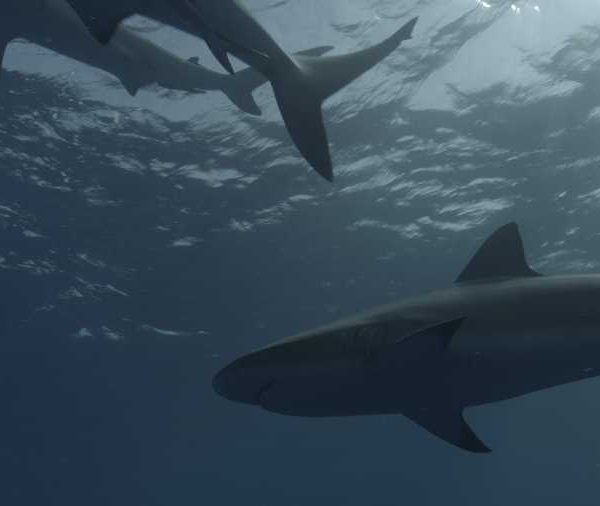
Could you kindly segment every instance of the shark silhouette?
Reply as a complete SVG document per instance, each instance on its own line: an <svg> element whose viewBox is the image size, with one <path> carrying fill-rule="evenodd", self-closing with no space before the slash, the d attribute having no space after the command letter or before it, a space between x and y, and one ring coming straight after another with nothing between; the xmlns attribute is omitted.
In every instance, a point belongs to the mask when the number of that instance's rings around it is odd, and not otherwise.
<svg viewBox="0 0 600 506"><path fill-rule="evenodd" d="M213 380L214 390L230 400L256 405L270 411L296 416L319 417L401 413L446 442L471 452L484 453L490 450L469 427L462 414L465 408L508 399L562 384L600 375L600 275L542 276L527 265L517 224L511 223L497 230L481 247L459 276L454 287L408 299L343 321L290 338L236 360L218 373Z"/></svg>
<svg viewBox="0 0 600 506"><path fill-rule="evenodd" d="M285 124L294 143L307 162L322 176L329 181L333 181L333 170L328 141L322 115L322 102L368 70L388 55L404 41L411 38L417 19L413 18L387 39L371 48L348 55L314 58L304 55L288 55L238 0L103 0L67 0L78 14L84 23L100 42L108 43L115 33L120 22L134 14L139 14L203 38L216 57L228 70L233 71L226 55L231 54L262 73L270 81Z"/></svg>
<svg viewBox="0 0 600 506"><path fill-rule="evenodd" d="M66 0L43 0L37 7L36 16L3 16L0 20L0 34L9 33L68 57L114 75L131 95L135 95L141 88L155 84L169 89L201 94L206 91L219 91L225 94L241 111L259 116L261 112L252 95L253 90L268 82L264 76L252 68L242 70L233 75L222 74L208 69L199 64L196 58L183 59L140 36L134 31L123 26L119 26L108 43L102 46L89 32L78 16ZM298 53L307 56L320 56L331 50L332 46L322 46ZM19 0L21 6L28 2L33 6L32 0ZM3 48L10 42L5 36Z"/></svg>

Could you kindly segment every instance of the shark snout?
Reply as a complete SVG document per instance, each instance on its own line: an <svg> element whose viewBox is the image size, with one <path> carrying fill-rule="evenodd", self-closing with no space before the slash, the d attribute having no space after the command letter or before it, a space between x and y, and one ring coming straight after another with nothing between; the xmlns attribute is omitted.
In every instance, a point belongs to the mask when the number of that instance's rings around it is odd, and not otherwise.
<svg viewBox="0 0 600 506"><path fill-rule="evenodd" d="M268 368L253 364L249 357L243 357L228 365L218 372L213 379L213 388L217 394L229 400L249 404L260 404L260 397L273 383L273 377L269 373Z"/></svg>

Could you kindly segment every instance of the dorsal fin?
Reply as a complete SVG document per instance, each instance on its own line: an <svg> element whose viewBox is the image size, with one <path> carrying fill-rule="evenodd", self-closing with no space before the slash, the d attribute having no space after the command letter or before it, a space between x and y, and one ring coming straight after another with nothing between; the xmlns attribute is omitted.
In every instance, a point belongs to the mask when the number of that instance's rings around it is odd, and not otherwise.
<svg viewBox="0 0 600 506"><path fill-rule="evenodd" d="M517 224L513 222L502 227L492 234L483 244L456 280L459 283L486 280L484 279L515 277L527 277L540 276L540 274L531 269L527 263L525 257L523 244Z"/></svg>

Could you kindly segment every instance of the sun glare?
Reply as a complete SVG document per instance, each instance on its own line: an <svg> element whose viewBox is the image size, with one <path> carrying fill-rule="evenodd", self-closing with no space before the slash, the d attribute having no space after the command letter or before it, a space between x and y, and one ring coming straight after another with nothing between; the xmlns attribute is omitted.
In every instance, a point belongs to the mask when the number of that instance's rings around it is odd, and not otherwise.
<svg viewBox="0 0 600 506"><path fill-rule="evenodd" d="M510 4L510 10L515 14L520 14L525 9L530 9L536 12L541 12L541 8L538 4L530 2L519 2L519 5L516 1ZM476 4L481 7L486 9L490 9L493 5L493 4L484 0L476 0Z"/></svg>

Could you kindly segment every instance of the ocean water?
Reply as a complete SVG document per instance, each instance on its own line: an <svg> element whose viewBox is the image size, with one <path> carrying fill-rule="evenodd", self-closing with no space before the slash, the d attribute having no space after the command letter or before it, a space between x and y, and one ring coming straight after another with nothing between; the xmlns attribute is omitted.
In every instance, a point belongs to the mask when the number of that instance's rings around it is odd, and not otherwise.
<svg viewBox="0 0 600 506"><path fill-rule="evenodd" d="M519 224L531 266L544 274L597 272L600 254L600 4L597 0L448 0L287 0L249 0L244 3L287 51L331 43L334 55L366 47L389 35L412 16L420 16L413 39L326 103L325 112L336 176L333 184L322 179L299 157L287 135L268 85L254 93L264 115L255 118L240 112L219 93L191 94L149 87L131 98L114 77L19 39L9 44L0 81L0 419L0 503L7 505L336 505L595 505L600 487L599 380L589 380L465 412L470 424L494 451L489 455L469 455L436 439L400 415L318 420L285 417L220 399L211 388L212 375L232 359L278 339L374 306L451 284L480 243L497 227L514 220ZM220 69L199 41L146 20L134 19L150 39L184 57L199 56L202 64Z"/></svg>

